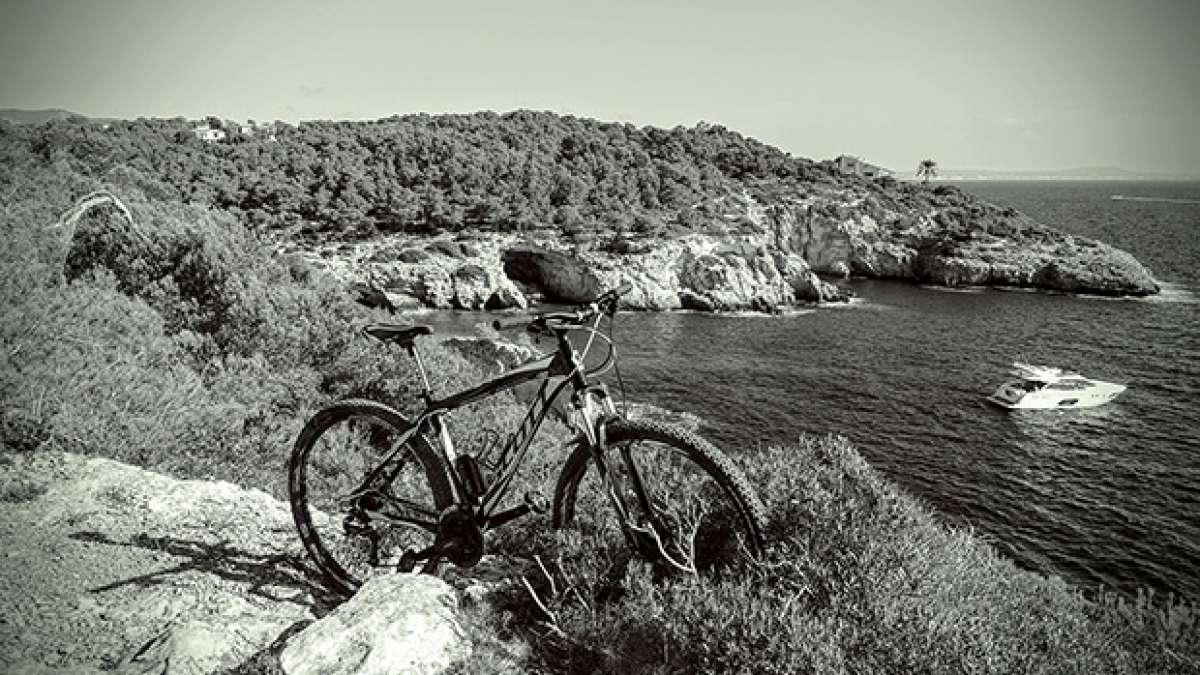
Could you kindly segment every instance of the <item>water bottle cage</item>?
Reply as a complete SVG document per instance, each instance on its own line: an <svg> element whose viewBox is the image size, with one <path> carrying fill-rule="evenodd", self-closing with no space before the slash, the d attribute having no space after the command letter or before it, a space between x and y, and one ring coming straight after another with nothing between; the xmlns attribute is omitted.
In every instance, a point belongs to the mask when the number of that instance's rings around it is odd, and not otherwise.
<svg viewBox="0 0 1200 675"><path fill-rule="evenodd" d="M470 454L465 453L456 458L455 467L464 487L473 499L477 499L485 493L487 487L477 462Z"/></svg>
<svg viewBox="0 0 1200 675"><path fill-rule="evenodd" d="M491 472L496 472L506 464L511 444L505 442L504 438L494 429L484 429L484 437L479 451L475 456L479 465Z"/></svg>

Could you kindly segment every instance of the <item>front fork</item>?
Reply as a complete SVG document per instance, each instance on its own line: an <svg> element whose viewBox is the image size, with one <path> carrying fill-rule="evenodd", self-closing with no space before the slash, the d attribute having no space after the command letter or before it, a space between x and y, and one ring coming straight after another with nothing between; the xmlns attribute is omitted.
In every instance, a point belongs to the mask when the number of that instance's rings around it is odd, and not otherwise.
<svg viewBox="0 0 1200 675"><path fill-rule="evenodd" d="M628 445L623 445L620 450L626 471L626 480L630 481L639 506L648 521L645 527L632 521L624 498L609 468L605 427L609 421L619 417L611 398L602 384L585 390L575 400L575 425L587 443L604 490L618 517L622 532L628 544L633 550L665 563L678 570L694 573L696 569L693 561L667 550L667 542L672 535L652 505L639 469Z"/></svg>
<svg viewBox="0 0 1200 675"><path fill-rule="evenodd" d="M631 546L636 546L634 530L630 523L628 509L608 468L606 426L609 421L620 417L605 386L601 384L589 387L575 394L573 402L575 410L572 421L573 425L586 441L604 491L617 514L622 531ZM644 491L639 476L630 456L626 452L623 456L630 474L635 483L635 491L642 500Z"/></svg>

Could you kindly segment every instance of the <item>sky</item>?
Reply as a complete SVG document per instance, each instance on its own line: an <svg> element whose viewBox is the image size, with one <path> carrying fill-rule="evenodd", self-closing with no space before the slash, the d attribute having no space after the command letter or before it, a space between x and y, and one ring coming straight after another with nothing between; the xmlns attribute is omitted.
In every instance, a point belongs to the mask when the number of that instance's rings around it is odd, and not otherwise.
<svg viewBox="0 0 1200 675"><path fill-rule="evenodd" d="M848 153L901 172L927 157L944 167L1022 170L1114 166L1136 171L1200 174L1200 0L979 0L890 2L781 0L605 1L344 1L0 0L0 108L61 108L97 117L220 117L239 120L372 119L396 114L531 109L664 127L716 122L802 157L822 159Z"/></svg>

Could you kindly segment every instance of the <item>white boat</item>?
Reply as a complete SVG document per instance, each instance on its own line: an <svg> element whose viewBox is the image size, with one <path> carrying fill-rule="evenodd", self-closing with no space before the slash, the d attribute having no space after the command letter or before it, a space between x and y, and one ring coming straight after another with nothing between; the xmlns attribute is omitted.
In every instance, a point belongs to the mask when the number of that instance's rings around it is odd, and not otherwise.
<svg viewBox="0 0 1200 675"><path fill-rule="evenodd" d="M1013 409L1060 409L1094 407L1108 402L1127 389L1125 385L1086 378L1076 373L1055 368L1031 365L1015 361L1011 375L1018 379L1012 379L999 386L993 394L987 397L988 401L1002 407Z"/></svg>

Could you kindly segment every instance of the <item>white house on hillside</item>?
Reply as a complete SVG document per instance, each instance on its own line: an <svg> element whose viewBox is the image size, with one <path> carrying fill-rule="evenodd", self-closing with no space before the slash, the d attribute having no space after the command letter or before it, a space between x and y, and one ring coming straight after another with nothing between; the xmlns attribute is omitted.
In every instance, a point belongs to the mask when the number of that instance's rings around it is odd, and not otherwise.
<svg viewBox="0 0 1200 675"><path fill-rule="evenodd" d="M201 140L208 142L214 142L226 139L226 132L221 129L214 129L207 125L198 125L193 130L194 135Z"/></svg>
<svg viewBox="0 0 1200 675"><path fill-rule="evenodd" d="M885 176L892 176L894 172L890 170L864 161L860 158L848 155L841 155L834 160L839 171L844 174L856 175L871 178L875 178Z"/></svg>

